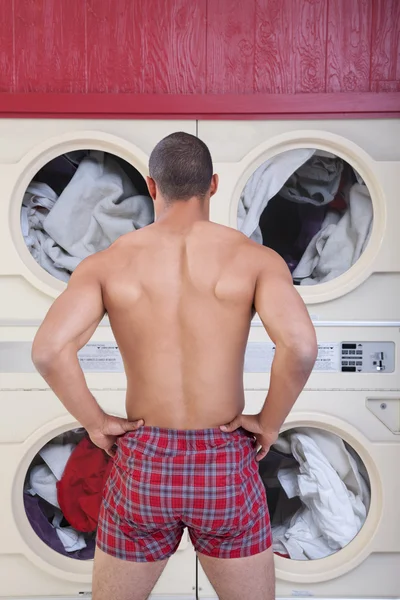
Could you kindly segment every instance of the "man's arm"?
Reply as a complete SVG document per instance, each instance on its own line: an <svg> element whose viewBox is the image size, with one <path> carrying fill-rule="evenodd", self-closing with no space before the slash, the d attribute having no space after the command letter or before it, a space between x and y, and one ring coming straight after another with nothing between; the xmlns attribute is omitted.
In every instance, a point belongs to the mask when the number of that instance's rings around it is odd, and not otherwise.
<svg viewBox="0 0 400 600"><path fill-rule="evenodd" d="M261 448L257 456L258 462L268 453L270 445L276 440L281 427L308 379L316 360L318 349L314 328L304 303L293 285L291 276L286 264L275 252L264 248L257 248L260 266L256 284L254 304L268 334L276 347L274 360L272 365L269 390L263 406L258 415L239 415L232 422L220 427L225 431L232 431L241 426L254 434Z"/></svg>
<svg viewBox="0 0 400 600"><path fill-rule="evenodd" d="M317 355L318 349L315 330L303 301L293 285L291 275L284 261L278 256L274 254L266 262L265 268L261 270L256 284L255 301L255 307L269 336L276 346L274 361L272 365L269 390L267 397L260 414L260 426L267 431L278 432L307 381L312 371Z"/></svg>
<svg viewBox="0 0 400 600"><path fill-rule="evenodd" d="M143 425L143 420L132 422L125 419L105 414L88 388L76 354L90 339L105 313L99 276L101 269L99 256L94 255L81 263L71 277L68 287L53 304L37 333L33 343L32 359L37 369L70 413L85 427L94 443L112 456L115 452L113 447L118 437Z"/></svg>
<svg viewBox="0 0 400 600"><path fill-rule="evenodd" d="M104 419L104 414L89 390L76 354L90 339L105 313L102 298L102 292L97 270L98 258L94 256L83 261L74 272L66 289L52 305L34 339L32 350L32 360L37 369L70 413L87 429L95 428Z"/></svg>

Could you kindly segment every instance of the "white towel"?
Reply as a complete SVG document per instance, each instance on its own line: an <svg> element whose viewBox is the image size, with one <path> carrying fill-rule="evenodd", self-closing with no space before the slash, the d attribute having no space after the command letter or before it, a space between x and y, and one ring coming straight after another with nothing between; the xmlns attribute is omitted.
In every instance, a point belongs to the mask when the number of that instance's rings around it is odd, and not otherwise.
<svg viewBox="0 0 400 600"><path fill-rule="evenodd" d="M120 236L151 223L154 217L152 198L138 194L129 178L117 162L110 156L98 151L92 151L89 156L84 157L70 182L59 197L55 193L47 184L35 181L31 182L24 197L21 213L21 227L25 241L34 259L53 276L66 282L81 260L93 253L105 249Z"/></svg>
<svg viewBox="0 0 400 600"><path fill-rule="evenodd" d="M280 190L291 175L314 154L315 149L295 149L281 153L266 161L255 171L248 181L242 193L239 204L238 213L238 229L253 240L261 244L263 243L261 231L259 227L260 216L266 207L268 203Z"/></svg>
<svg viewBox="0 0 400 600"><path fill-rule="evenodd" d="M119 237L124 234L149 224L153 221L153 204L150 197L138 195L130 179L116 161L102 152L93 151L90 156L83 159L71 181L65 189L44 221L44 229L53 241L74 259L66 266L64 254L57 256L56 263L71 269L71 262L76 267L80 261L95 252L104 250Z"/></svg>
<svg viewBox="0 0 400 600"><path fill-rule="evenodd" d="M299 281L301 285L313 285L329 281L344 273L359 259L367 244L371 233L373 218L373 210L371 198L366 186L356 183L351 188L349 193L348 210L341 216L337 211L329 210L320 231L312 239L303 256L293 273L293 279Z"/></svg>

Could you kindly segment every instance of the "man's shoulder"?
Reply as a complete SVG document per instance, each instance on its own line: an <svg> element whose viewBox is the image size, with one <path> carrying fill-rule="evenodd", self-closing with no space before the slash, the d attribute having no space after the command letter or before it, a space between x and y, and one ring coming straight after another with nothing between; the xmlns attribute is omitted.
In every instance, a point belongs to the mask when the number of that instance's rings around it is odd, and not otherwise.
<svg viewBox="0 0 400 600"><path fill-rule="evenodd" d="M103 251L99 251L87 257L81 261L76 269L75 268L74 274L77 274L88 277L95 277L96 275L100 275L104 268L105 258Z"/></svg>
<svg viewBox="0 0 400 600"><path fill-rule="evenodd" d="M210 233L210 239L221 239L232 247L237 250L240 256L250 264L255 265L259 265L263 267L270 266L273 268L274 266L279 267L285 264L282 258L272 249L254 241L241 232L231 227L211 222L205 224Z"/></svg>
<svg viewBox="0 0 400 600"><path fill-rule="evenodd" d="M109 264L115 266L115 262L122 260L127 257L131 258L135 256L132 250L136 250L142 247L146 247L154 236L150 225L148 226L122 235L103 251L96 253L98 260L98 264L102 264L105 266Z"/></svg>
<svg viewBox="0 0 400 600"><path fill-rule="evenodd" d="M212 222L208 222L203 225L208 231L210 236L212 236L214 239L219 238L224 238L228 242L232 243L233 245L237 244L238 246L250 248L260 246L254 242L241 232L237 230L232 227Z"/></svg>
<svg viewBox="0 0 400 600"><path fill-rule="evenodd" d="M243 254L244 259L248 262L251 263L254 269L259 276L268 276L268 278L275 275L279 277L283 276L286 277L290 274L287 264L281 256L277 252L270 248L262 245L251 240L247 240L250 242L246 245Z"/></svg>

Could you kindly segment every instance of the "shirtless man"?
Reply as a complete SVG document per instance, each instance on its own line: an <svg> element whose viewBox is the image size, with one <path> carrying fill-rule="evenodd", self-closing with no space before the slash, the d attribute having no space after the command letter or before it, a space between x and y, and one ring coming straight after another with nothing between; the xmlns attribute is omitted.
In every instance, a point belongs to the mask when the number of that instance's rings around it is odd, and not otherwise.
<svg viewBox="0 0 400 600"><path fill-rule="evenodd" d="M32 355L36 367L71 414L86 428L94 444L115 456L100 515L93 577L93 600L146 600L178 543L186 525L202 565L221 600L272 600L274 596L274 572L269 519L264 489L256 463L266 455L311 372L317 353L315 332L303 302L294 287L287 266L277 254L232 229L209 222L210 197L217 191L218 177L213 172L211 156L204 142L186 133L175 133L160 141L150 156L148 186L155 205L156 223L118 239L111 247L84 260L72 275L67 289L53 304L35 338ZM126 419L105 414L88 389L76 354L89 340L106 312L123 358L127 378ZM261 412L254 415L244 415L243 363L250 322L256 310L276 348L268 394Z"/></svg>

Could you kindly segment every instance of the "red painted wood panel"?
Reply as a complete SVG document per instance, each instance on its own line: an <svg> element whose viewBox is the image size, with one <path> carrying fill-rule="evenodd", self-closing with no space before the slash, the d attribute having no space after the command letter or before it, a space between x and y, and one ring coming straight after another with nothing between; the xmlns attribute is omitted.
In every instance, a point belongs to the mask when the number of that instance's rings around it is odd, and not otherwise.
<svg viewBox="0 0 400 600"><path fill-rule="evenodd" d="M372 0L329 0L328 8L327 41L327 68L326 91L330 92L349 91L369 91L370 87L371 32L372 22Z"/></svg>
<svg viewBox="0 0 400 600"><path fill-rule="evenodd" d="M379 116L384 113L388 116L400 116L400 94L396 93L338 93L324 94L314 93L281 95L275 94L193 94L182 95L160 94L55 94L0 94L0 114L12 116L50 116L63 118L81 116L87 118L169 118L181 117L189 118L324 118L328 115L335 118Z"/></svg>
<svg viewBox="0 0 400 600"><path fill-rule="evenodd" d="M291 0L257 0L256 21L255 80L255 90L264 92L277 93L324 92L326 85L326 54L327 0L303 0L295 2Z"/></svg>
<svg viewBox="0 0 400 600"><path fill-rule="evenodd" d="M256 0L212 0L208 0L207 21L207 93L252 93L254 89L254 63L255 13Z"/></svg>
<svg viewBox="0 0 400 600"><path fill-rule="evenodd" d="M326 60L327 8L328 0L310 0L298 2L292 2L290 16L292 20L293 41L292 50L294 57L293 72L295 92L325 92L326 82Z"/></svg>
<svg viewBox="0 0 400 600"><path fill-rule="evenodd" d="M267 93L279 95L285 104L277 114L294 114L289 94L321 94L322 103L329 93L375 92L382 94L400 93L400 0L0 0L0 92L31 93L111 93L114 102L119 94L127 94L131 103L135 93L143 95L143 103L152 94L166 96L213 94L243 97L249 104L251 96ZM304 100L299 97L296 101L302 114ZM183 114L178 101L175 114ZM191 115L198 112L197 99ZM354 112L360 110L354 97ZM316 115L321 111L309 107Z"/></svg>
<svg viewBox="0 0 400 600"><path fill-rule="evenodd" d="M289 0L256 0L255 63L255 91L269 93L295 93L295 88L293 74L295 61L292 47L293 41L292 20L290 16L293 3Z"/></svg>
<svg viewBox="0 0 400 600"><path fill-rule="evenodd" d="M87 4L87 92L130 93L143 93L143 59L142 52L143 48L141 14L138 8L138 3L131 0L86 0ZM112 22L110 18L112 14Z"/></svg>
<svg viewBox="0 0 400 600"><path fill-rule="evenodd" d="M14 91L14 54L13 50L14 40L14 24L13 3L9 0L0 0L0 92L5 92Z"/></svg>
<svg viewBox="0 0 400 600"><path fill-rule="evenodd" d="M371 92L385 93L400 92L400 81L399 80L395 81L371 81ZM399 105L400 103L400 96L399 98Z"/></svg>
<svg viewBox="0 0 400 600"><path fill-rule="evenodd" d="M15 31L15 90L19 92L86 92L86 80L85 3L81 0L13 0L15 8L15 19L14 23Z"/></svg>
<svg viewBox="0 0 400 600"><path fill-rule="evenodd" d="M143 0L139 3L141 7L141 27L143 39L143 60L142 65L144 76L144 93L174 93L205 93L206 76L206 0Z"/></svg>
<svg viewBox="0 0 400 600"><path fill-rule="evenodd" d="M383 82L393 82L400 81L400 0L374 0L373 5L373 18L372 41L371 49L372 51L372 67L371 72L372 88L379 88L383 86Z"/></svg>

